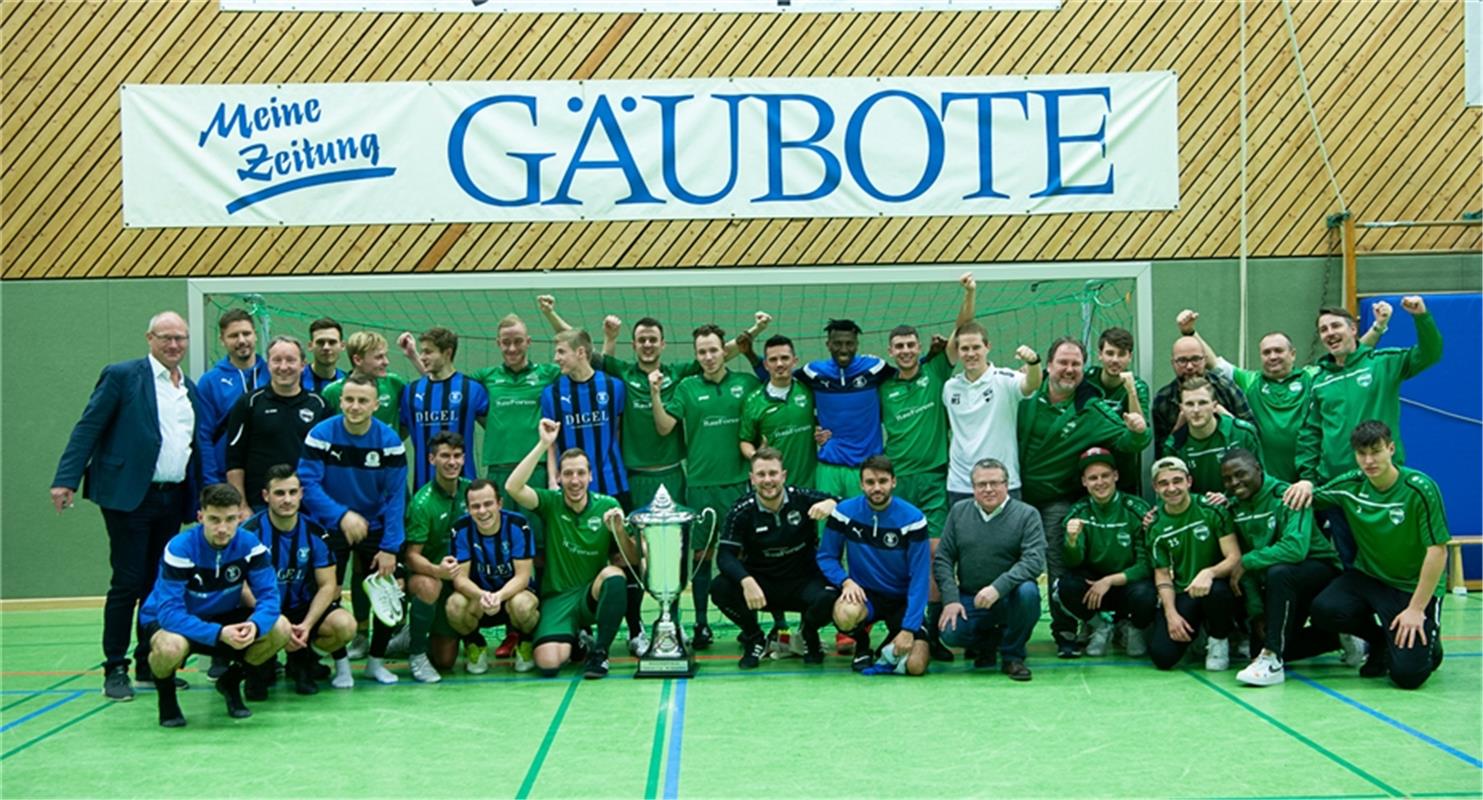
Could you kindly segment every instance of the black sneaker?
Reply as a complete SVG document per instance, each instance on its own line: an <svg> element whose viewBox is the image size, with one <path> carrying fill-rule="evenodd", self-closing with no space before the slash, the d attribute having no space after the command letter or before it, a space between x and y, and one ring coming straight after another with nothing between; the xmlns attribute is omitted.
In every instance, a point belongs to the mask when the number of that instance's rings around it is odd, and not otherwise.
<svg viewBox="0 0 1483 800"><path fill-rule="evenodd" d="M1372 642L1369 654L1359 671L1360 676L1364 678L1379 678L1384 677L1389 673L1388 654L1388 647L1383 643L1377 645Z"/></svg>
<svg viewBox="0 0 1483 800"><path fill-rule="evenodd" d="M104 683L103 694L110 700L121 702L132 701L136 695L130 682L126 665L118 665L107 670Z"/></svg>
<svg viewBox="0 0 1483 800"><path fill-rule="evenodd" d="M317 694L319 690L314 675L316 663L312 655L291 654L288 658L288 671L293 681L295 693L299 695L312 695Z"/></svg>
<svg viewBox="0 0 1483 800"><path fill-rule="evenodd" d="M244 669L242 665L233 664L219 677L216 683L216 691L224 697L229 715L234 718L241 719L249 717L253 714L243 701L241 690L241 684L244 678Z"/></svg>
<svg viewBox="0 0 1483 800"><path fill-rule="evenodd" d="M851 665L852 670L856 672L862 672L870 667L874 664L875 658L874 654L868 651L858 653L852 658Z"/></svg>
<svg viewBox="0 0 1483 800"><path fill-rule="evenodd" d="M312 678L316 680L326 680L330 679L332 675L332 671L329 665L322 662L316 656L310 663L310 670Z"/></svg>
<svg viewBox="0 0 1483 800"><path fill-rule="evenodd" d="M742 669L754 669L758 667L767 647L767 639L763 636L743 643L743 651L737 666Z"/></svg>
<svg viewBox="0 0 1483 800"><path fill-rule="evenodd" d="M155 680L151 672L147 669L142 671L136 671L135 676L135 684L137 688L146 688L155 686ZM171 679L176 690L188 690L191 686L186 680L176 675Z"/></svg>
<svg viewBox="0 0 1483 800"><path fill-rule="evenodd" d="M593 649L585 660L583 678L588 679L601 679L607 677L609 670L609 662L607 653L599 649Z"/></svg>
<svg viewBox="0 0 1483 800"><path fill-rule="evenodd" d="M692 647L696 650L705 650L710 648L714 641L714 636L711 628L707 625L698 625L694 628L691 640Z"/></svg>
<svg viewBox="0 0 1483 800"><path fill-rule="evenodd" d="M977 653L972 660L973 665L975 669L986 669L995 667L998 664L997 651L991 649Z"/></svg>
<svg viewBox="0 0 1483 800"><path fill-rule="evenodd" d="M569 663L584 663L588 662L589 654L595 651L595 643L590 634L585 631L579 631L577 643L572 648Z"/></svg>
<svg viewBox="0 0 1483 800"><path fill-rule="evenodd" d="M1032 679L1032 675L1030 671L1023 661L1016 659L1007 659L1001 668L1002 672L1007 675L1013 680L1019 682L1027 682Z"/></svg>
<svg viewBox="0 0 1483 800"><path fill-rule="evenodd" d="M805 652L802 658L803 664L811 666L824 664L825 655L821 646L806 646Z"/></svg>
<svg viewBox="0 0 1483 800"><path fill-rule="evenodd" d="M1057 657L1063 659L1076 659L1081 657L1081 652L1074 641L1059 641L1057 644Z"/></svg>

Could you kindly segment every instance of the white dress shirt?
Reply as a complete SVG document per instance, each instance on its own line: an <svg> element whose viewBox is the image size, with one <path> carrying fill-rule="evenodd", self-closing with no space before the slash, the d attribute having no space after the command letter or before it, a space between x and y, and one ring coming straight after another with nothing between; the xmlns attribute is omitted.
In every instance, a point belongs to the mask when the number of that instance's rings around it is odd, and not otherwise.
<svg viewBox="0 0 1483 800"><path fill-rule="evenodd" d="M182 373L178 387L172 379L170 370L151 354L148 358L152 369L157 407L161 445L152 481L171 483L184 481L192 451L192 442L195 423L195 413L189 398Z"/></svg>

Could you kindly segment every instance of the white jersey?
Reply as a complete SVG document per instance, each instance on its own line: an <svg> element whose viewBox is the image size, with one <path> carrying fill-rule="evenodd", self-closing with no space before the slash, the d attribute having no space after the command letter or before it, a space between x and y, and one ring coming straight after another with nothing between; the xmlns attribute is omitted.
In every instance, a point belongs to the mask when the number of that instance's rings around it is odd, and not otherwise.
<svg viewBox="0 0 1483 800"><path fill-rule="evenodd" d="M1022 373L990 364L978 380L970 382L964 373L955 374L944 384L943 399L951 430L947 490L966 494L972 492L971 473L973 465L984 458L995 458L1006 465L1010 490L1021 486L1018 458L1017 414L1022 398Z"/></svg>

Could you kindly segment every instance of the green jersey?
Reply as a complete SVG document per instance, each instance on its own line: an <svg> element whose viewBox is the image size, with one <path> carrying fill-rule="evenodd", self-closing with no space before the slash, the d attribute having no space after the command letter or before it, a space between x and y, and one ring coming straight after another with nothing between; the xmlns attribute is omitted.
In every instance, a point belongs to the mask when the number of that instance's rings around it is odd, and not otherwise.
<svg viewBox="0 0 1483 800"><path fill-rule="evenodd" d="M1144 475L1140 451L1126 452L1115 452L1114 457L1119 474L1118 487L1129 494L1139 494ZM1103 367L1095 366L1086 369L1084 382L1097 391L1101 398L1116 405L1120 412L1129 412L1130 408L1126 387L1121 383L1109 389L1102 382ZM1134 375L1134 388L1141 414L1151 426L1151 394L1147 382Z"/></svg>
<svg viewBox="0 0 1483 800"><path fill-rule="evenodd" d="M943 403L943 387L955 368L944 355L921 361L919 373L910 380L901 378L899 374L887 379L878 387L885 438L885 454L891 459L898 474L909 475L943 469L948 463L949 424Z"/></svg>
<svg viewBox="0 0 1483 800"><path fill-rule="evenodd" d="M1170 569L1177 591L1184 592L1199 571L1219 563L1224 557L1218 540L1222 537L1231 534L1233 525L1226 509L1207 503L1202 497L1192 496L1188 507L1180 514L1171 514L1161 505L1147 535L1153 567Z"/></svg>
<svg viewBox="0 0 1483 800"><path fill-rule="evenodd" d="M1326 536L1315 533L1316 525L1312 509L1292 510L1281 501L1289 484L1268 474L1261 489L1252 497L1244 501L1233 497L1229 501L1235 528L1243 552L1242 566L1248 573L1261 572L1276 564L1297 564L1309 558L1327 562L1337 568L1342 566L1336 549Z"/></svg>
<svg viewBox="0 0 1483 800"><path fill-rule="evenodd" d="M1354 568L1408 594L1416 590L1427 549L1450 541L1444 505L1435 482L1422 472L1399 466L1399 475L1394 484L1384 491L1375 488L1361 471L1354 469L1315 491L1315 501L1322 505L1339 506L1344 513L1357 546ZM1444 580L1438 580L1434 592L1439 596L1444 593Z"/></svg>
<svg viewBox="0 0 1483 800"><path fill-rule="evenodd" d="M560 490L533 489L538 499L537 507L533 511L543 522L545 564L541 574L541 592L543 596L557 594L575 587L590 585L608 563L611 552L618 547L612 533L603 523L603 517L609 509L619 507L617 500L609 495L589 493L587 506L579 512L568 507Z"/></svg>
<svg viewBox="0 0 1483 800"><path fill-rule="evenodd" d="M423 544L421 554L435 565L449 554L449 535L455 522L466 515L465 496L471 480L460 478L454 494L450 495L443 490L436 479L428 482L415 493L405 513L405 540L408 545Z"/></svg>
<svg viewBox="0 0 1483 800"><path fill-rule="evenodd" d="M1066 514L1065 520L1079 519L1083 521L1082 530L1073 544L1068 534L1063 548L1065 564L1068 568L1084 567L1087 571L1099 577L1123 573L1129 583L1150 577L1146 539L1144 535L1142 519L1151 507L1143 499L1117 490L1107 503L1100 503L1089 496L1075 503Z"/></svg>
<svg viewBox="0 0 1483 800"><path fill-rule="evenodd" d="M1350 470L1354 462L1349 437L1354 427L1363 420L1376 419L1385 423L1394 434L1396 465L1405 462L1399 420L1399 389L1401 383L1441 360L1443 346L1442 337L1430 313L1414 317L1418 343L1414 347L1373 349L1361 343L1340 367L1331 354L1319 359L1311 390L1312 398L1298 434L1296 462L1299 476L1319 485Z"/></svg>
<svg viewBox="0 0 1483 800"><path fill-rule="evenodd" d="M622 458L627 469L652 469L677 465L685 458L684 441L681 431L673 429L669 435L660 436L655 429L648 375L637 364L624 361L611 356L603 356L601 371L622 380L627 386L625 405L620 423L620 442ZM664 378L661 387L661 401L669 403L680 380L688 376L699 374L700 368L697 362L691 361L677 364L661 365L659 369Z"/></svg>
<svg viewBox="0 0 1483 800"><path fill-rule="evenodd" d="M1032 395L1020 401L1017 419L1017 432L1023 500L1038 507L1051 501L1074 496L1081 492L1079 454L1093 446L1104 446L1116 452L1140 452L1151 440L1151 432L1134 433L1126 426L1116 406L1095 396L1097 392L1083 382L1073 396L1059 403L1052 403L1048 393L1049 383L1044 384Z"/></svg>
<svg viewBox="0 0 1483 800"><path fill-rule="evenodd" d="M400 421L400 399L406 383L399 375L389 372L385 377L378 379L378 409L373 413L373 417L387 424L395 431L401 432ZM344 382L344 378L330 384L323 389L322 396L333 414L340 414L340 397Z"/></svg>
<svg viewBox="0 0 1483 800"><path fill-rule="evenodd" d="M1300 429L1309 404L1316 366L1309 366L1280 379L1269 378L1263 372L1238 368L1221 359L1217 363L1217 371L1229 378L1240 388L1247 399L1257 426L1263 449L1262 467L1267 474L1284 481L1296 481L1298 476L1296 464L1297 437L1294 433Z"/></svg>
<svg viewBox="0 0 1483 800"><path fill-rule="evenodd" d="M559 377L561 368L551 363L535 363L528 360L525 369L513 371L503 364L478 370L468 377L483 384L490 398L490 412L484 437L483 462L486 466L501 466L517 464L538 442L538 423L541 418L540 399L544 388Z"/></svg>
<svg viewBox="0 0 1483 800"><path fill-rule="evenodd" d="M1189 468L1192 485L1191 492L1224 492L1220 462L1228 451L1237 447L1249 450L1264 464L1262 444L1256 428L1246 421L1220 413L1216 418L1216 429L1206 438L1197 438L1186 424L1170 435L1164 444L1164 451L1183 460Z"/></svg>
<svg viewBox="0 0 1483 800"><path fill-rule="evenodd" d="M783 464L792 485L812 486L817 462L817 448L814 438L814 405L812 391L795 379L781 399L770 394L771 387L768 383L751 391L744 400L739 431L739 439L759 446L764 443L783 452Z"/></svg>
<svg viewBox="0 0 1483 800"><path fill-rule="evenodd" d="M693 375L680 381L672 398L664 402L664 409L681 424L687 454L687 486L700 487L746 483L748 479L748 466L739 449L742 408L747 394L758 387L760 382L752 375L726 369L719 382L712 383L702 375Z"/></svg>

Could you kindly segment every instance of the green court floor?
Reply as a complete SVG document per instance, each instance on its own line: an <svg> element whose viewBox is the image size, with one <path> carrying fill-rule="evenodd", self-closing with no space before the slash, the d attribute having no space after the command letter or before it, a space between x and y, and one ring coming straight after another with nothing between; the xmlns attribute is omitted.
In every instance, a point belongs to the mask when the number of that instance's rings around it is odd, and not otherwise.
<svg viewBox="0 0 1483 800"><path fill-rule="evenodd" d="M1257 798L1479 797L1483 792L1483 640L1483 598L1449 598L1444 615L1446 663L1419 692L1402 692L1382 680L1363 680L1331 656L1293 666L1284 686L1255 689L1236 684L1234 670L1207 674L1198 663L1168 674L1121 655L1057 662L1043 624L1030 650L1034 681L1017 685L995 671L974 673L959 660L920 679L854 676L845 659L831 656L823 668L806 668L797 660L771 661L755 672L739 673L729 629L693 681L635 681L625 658L604 681L518 676L500 661L485 676L449 675L438 685L416 685L407 676L394 688L369 685L302 698L280 685L249 720L231 721L194 663L184 674L194 686L180 697L190 726L176 731L157 728L152 692L142 691L133 703L111 703L100 697L99 642L101 611L8 611L0 624L0 797L45 797L954 797L959 796Z"/></svg>

